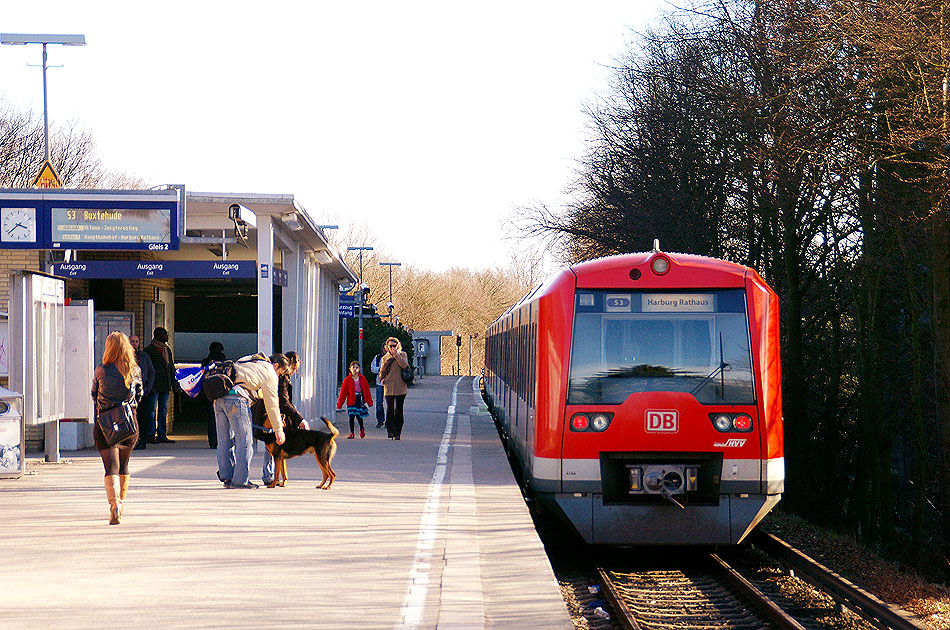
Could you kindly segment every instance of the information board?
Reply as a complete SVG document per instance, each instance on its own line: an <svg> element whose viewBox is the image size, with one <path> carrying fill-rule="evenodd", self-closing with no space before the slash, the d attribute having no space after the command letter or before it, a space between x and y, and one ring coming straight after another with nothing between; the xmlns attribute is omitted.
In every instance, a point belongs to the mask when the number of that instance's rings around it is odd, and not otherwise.
<svg viewBox="0 0 950 630"><path fill-rule="evenodd" d="M166 244L170 242L172 209L168 208L93 208L51 207L51 241L66 243L135 245L146 244Z"/></svg>
<svg viewBox="0 0 950 630"><path fill-rule="evenodd" d="M153 191L68 190L0 189L0 248L38 249L111 250L141 250L162 251L179 249L180 207L177 190Z"/></svg>

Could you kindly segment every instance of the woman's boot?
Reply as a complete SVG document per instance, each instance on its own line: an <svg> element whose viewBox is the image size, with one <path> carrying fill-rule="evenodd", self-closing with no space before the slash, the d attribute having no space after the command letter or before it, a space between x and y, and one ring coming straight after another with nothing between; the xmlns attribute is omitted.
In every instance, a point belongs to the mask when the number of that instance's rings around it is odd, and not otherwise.
<svg viewBox="0 0 950 630"><path fill-rule="evenodd" d="M129 483L130 475L127 474L123 475L118 475L120 488L118 505L119 505L119 517L121 520L124 510L124 501L125 501Z"/></svg>
<svg viewBox="0 0 950 630"><path fill-rule="evenodd" d="M120 524L120 502L119 498L120 490L120 485L118 475L106 475L104 478L105 489L110 506L110 525Z"/></svg>

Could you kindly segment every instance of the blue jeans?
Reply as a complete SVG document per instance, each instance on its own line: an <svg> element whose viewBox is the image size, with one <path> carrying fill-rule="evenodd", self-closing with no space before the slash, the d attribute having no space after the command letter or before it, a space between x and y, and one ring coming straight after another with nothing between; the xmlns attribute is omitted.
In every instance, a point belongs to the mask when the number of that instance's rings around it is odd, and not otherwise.
<svg viewBox="0 0 950 630"><path fill-rule="evenodd" d="M378 425L385 423L384 398L384 386L381 384L377 384L375 389L376 391L376 417Z"/></svg>
<svg viewBox="0 0 950 630"><path fill-rule="evenodd" d="M253 454L253 446L250 405L246 398L233 394L229 394L215 400L213 404L217 436L217 449L218 477L222 482L230 479L233 485L243 485L248 483L250 464Z"/></svg>
<svg viewBox="0 0 950 630"><path fill-rule="evenodd" d="M140 404L145 410L147 421L147 427L140 427L140 441L147 441L156 437L156 426L157 428L157 438L166 438L166 424L168 408L169 392L157 392L153 391L150 395L145 396Z"/></svg>
<svg viewBox="0 0 950 630"><path fill-rule="evenodd" d="M274 478L275 468L275 463L273 458L270 453L265 451L264 456L264 460L262 470L262 480L266 485L272 482Z"/></svg>

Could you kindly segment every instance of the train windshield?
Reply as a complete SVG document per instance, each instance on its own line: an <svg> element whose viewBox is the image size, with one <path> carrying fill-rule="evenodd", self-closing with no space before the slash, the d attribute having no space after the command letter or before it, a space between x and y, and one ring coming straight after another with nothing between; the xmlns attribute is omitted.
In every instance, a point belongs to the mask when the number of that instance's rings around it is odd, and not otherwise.
<svg viewBox="0 0 950 630"><path fill-rule="evenodd" d="M701 404L755 404L746 301L743 288L695 292L627 292L612 290L577 290L576 297L568 404L620 404L633 392L691 392Z"/></svg>

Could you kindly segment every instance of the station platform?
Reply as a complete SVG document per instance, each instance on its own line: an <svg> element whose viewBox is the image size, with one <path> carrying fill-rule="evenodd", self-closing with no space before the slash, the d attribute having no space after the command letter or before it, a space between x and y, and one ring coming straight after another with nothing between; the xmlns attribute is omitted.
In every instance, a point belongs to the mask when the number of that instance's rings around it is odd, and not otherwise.
<svg viewBox="0 0 950 630"><path fill-rule="evenodd" d="M130 488L121 525L109 526L101 460L95 450L63 452L61 464L29 459L26 477L0 480L0 628L91 629L136 627L205 629L222 628L429 629L572 628L570 618L553 573L506 460L498 435L470 377L425 377L408 391L402 440L393 441L368 417L366 439L348 440L346 415L332 417L341 433L334 465L338 477L329 492L314 487L323 478L311 455L288 460L289 482L285 488L226 489L215 479L216 458L203 436L174 436L175 445L153 445L132 455ZM252 480L259 481L263 456L257 452L251 464Z"/></svg>

